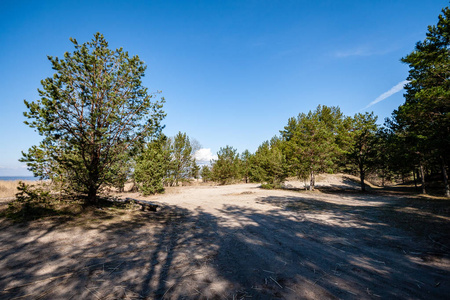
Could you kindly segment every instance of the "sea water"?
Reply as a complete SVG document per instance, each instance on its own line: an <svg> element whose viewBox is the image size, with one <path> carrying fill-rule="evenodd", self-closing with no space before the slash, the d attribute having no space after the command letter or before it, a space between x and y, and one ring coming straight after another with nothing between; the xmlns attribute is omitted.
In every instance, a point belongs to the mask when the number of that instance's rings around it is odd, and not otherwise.
<svg viewBox="0 0 450 300"><path fill-rule="evenodd" d="M15 181L19 180L26 181L35 181L39 180L39 178L31 176L0 176L0 181Z"/></svg>

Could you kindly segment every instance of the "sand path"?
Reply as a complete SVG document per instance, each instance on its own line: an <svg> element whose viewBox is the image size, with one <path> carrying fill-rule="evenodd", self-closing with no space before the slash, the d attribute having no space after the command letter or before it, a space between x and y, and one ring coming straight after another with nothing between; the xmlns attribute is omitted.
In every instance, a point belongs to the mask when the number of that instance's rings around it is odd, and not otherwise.
<svg viewBox="0 0 450 300"><path fill-rule="evenodd" d="M56 224L46 221L19 226L2 221L0 231L0 269L4 270L0 276L0 298L9 299L15 297L65 299L249 299L375 299L384 298L443 299L450 294L450 259L448 254L450 225L447 202L437 202L432 205L394 195L378 194L363 195L351 190L354 186L341 180L323 183L327 187L348 187L346 194L325 189L321 192L303 192L284 190L261 190L256 183L226 186L201 186L172 189L166 194L143 198L162 204L164 208L156 213L129 212L112 218ZM294 187L301 183L293 182Z"/></svg>

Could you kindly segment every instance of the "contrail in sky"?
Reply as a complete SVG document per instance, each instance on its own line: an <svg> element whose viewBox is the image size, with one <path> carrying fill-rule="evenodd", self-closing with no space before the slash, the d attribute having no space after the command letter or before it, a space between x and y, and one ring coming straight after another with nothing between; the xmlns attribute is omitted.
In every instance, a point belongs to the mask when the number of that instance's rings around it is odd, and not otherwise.
<svg viewBox="0 0 450 300"><path fill-rule="evenodd" d="M385 99L402 90L407 83L409 83L409 81L408 80L404 80L396 85L386 92L377 97L376 99L371 102L364 108L362 110L366 109Z"/></svg>

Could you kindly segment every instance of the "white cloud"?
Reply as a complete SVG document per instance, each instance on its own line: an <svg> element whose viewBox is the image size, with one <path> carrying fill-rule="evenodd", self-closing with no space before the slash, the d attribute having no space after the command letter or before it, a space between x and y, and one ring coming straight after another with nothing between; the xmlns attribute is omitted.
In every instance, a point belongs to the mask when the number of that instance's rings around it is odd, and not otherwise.
<svg viewBox="0 0 450 300"><path fill-rule="evenodd" d="M364 109L366 109L382 101L396 93L400 92L409 81L408 80L404 80L396 85L386 92L377 97L377 98L368 104Z"/></svg>
<svg viewBox="0 0 450 300"><path fill-rule="evenodd" d="M209 164L210 160L215 160L217 159L217 155L215 155L212 153L210 148L204 148L197 150L194 155L194 157L198 163L198 164L202 165L203 164Z"/></svg>

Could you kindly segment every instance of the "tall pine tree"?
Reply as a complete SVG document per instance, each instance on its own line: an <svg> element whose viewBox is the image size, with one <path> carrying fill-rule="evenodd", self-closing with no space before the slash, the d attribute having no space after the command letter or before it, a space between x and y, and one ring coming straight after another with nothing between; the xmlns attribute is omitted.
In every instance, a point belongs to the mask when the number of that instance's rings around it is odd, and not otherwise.
<svg viewBox="0 0 450 300"><path fill-rule="evenodd" d="M394 122L398 129L406 133L417 145L417 151L421 162L432 156L434 160L439 161L441 166L446 196L450 197L450 193L447 172L450 144L450 26L450 8L443 9L438 21L437 25L429 26L425 40L416 44L415 50L401 60L408 64L410 69L408 78L409 82L406 86L405 103L398 108L393 114Z"/></svg>
<svg viewBox="0 0 450 300"><path fill-rule="evenodd" d="M105 184L114 184L116 175L111 170L117 169L117 164L121 164L125 153L131 153L133 148L140 147L144 140L157 133L161 129L160 122L165 115L162 109L163 99L157 102L142 84L142 78L146 69L145 63L136 56L130 56L123 49L109 50L107 40L98 32L90 42L79 44L75 39L71 39L75 49L72 53L66 52L63 58L48 57L55 71L54 75L41 81L42 87L39 91L40 99L33 102L24 101L29 110L23 114L31 120L25 123L34 128L45 138L39 146L32 147L22 158L34 174L43 178L63 177L78 192L85 194L88 204L96 203L98 189Z"/></svg>

